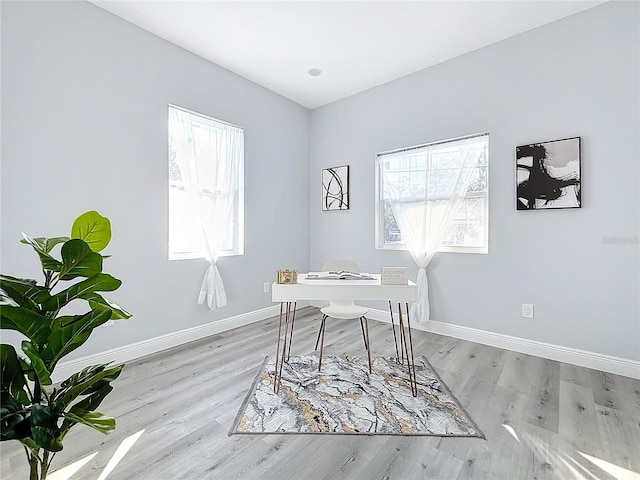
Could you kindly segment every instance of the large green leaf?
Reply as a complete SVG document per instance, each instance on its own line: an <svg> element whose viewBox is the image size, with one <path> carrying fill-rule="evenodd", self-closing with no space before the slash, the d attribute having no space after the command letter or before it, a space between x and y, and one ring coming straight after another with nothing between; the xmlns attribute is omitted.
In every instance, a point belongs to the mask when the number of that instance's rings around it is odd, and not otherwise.
<svg viewBox="0 0 640 480"><path fill-rule="evenodd" d="M62 280L70 280L79 276L86 277L90 277L99 273L102 271L103 257L98 253L94 252L84 240L78 239L72 239L64 243L61 250L62 260L62 265L59 275Z"/></svg>
<svg viewBox="0 0 640 480"><path fill-rule="evenodd" d="M31 241L36 243L40 249L44 253L48 253L58 244L63 243L69 239L69 237L60 237L50 238L38 237L36 238L32 238ZM20 243L26 243L30 244L31 242L24 239Z"/></svg>
<svg viewBox="0 0 640 480"><path fill-rule="evenodd" d="M32 246L39 256L42 266L44 270L57 271L62 267L62 263L50 255L40 243L23 232L21 232L24 240L23 243L26 243Z"/></svg>
<svg viewBox="0 0 640 480"><path fill-rule="evenodd" d="M63 447L59 439L61 433L57 423L60 416L49 406L34 404L31 410L31 423L32 437L36 444L40 447L51 452L56 452L61 451Z"/></svg>
<svg viewBox="0 0 640 480"><path fill-rule="evenodd" d="M86 295L82 295L81 297L89 302L89 306L94 309L110 309L112 312L110 320L126 319L131 318L132 315L121 307L113 302L103 297L99 293L92 292Z"/></svg>
<svg viewBox="0 0 640 480"><path fill-rule="evenodd" d="M65 417L77 423L81 423L97 430L102 433L106 434L115 429L116 423L115 419L111 417L105 417L102 413L94 411L78 411L76 412L66 412Z"/></svg>
<svg viewBox="0 0 640 480"><path fill-rule="evenodd" d="M98 391L103 388L118 377L124 367L123 364L110 368L106 368L108 364L88 367L70 377L61 384L60 389L55 391L51 396L51 400L57 410L62 411L69 405L82 395L90 395Z"/></svg>
<svg viewBox="0 0 640 480"><path fill-rule="evenodd" d="M26 384L24 373L21 367L21 363L13 346L6 344L0 344L0 376L1 390L8 392L18 401L25 405L29 404L29 398L24 388Z"/></svg>
<svg viewBox="0 0 640 480"><path fill-rule="evenodd" d="M50 375L50 371L45 364L38 351L37 347L30 342L25 340L21 344L23 352L26 354L30 361L31 366L38 378L41 385L51 385L52 381Z"/></svg>
<svg viewBox="0 0 640 480"><path fill-rule="evenodd" d="M88 380L95 375L104 371L107 366L108 368L109 363L105 364L101 364L86 367L80 371L73 374L65 380L61 382L60 387L52 397L53 398L63 394L74 386L84 382Z"/></svg>
<svg viewBox="0 0 640 480"><path fill-rule="evenodd" d="M50 324L51 320L33 311L26 308L20 307L3 306L0 310L0 328L18 331L30 339L34 343L38 345L42 345L51 333Z"/></svg>
<svg viewBox="0 0 640 480"><path fill-rule="evenodd" d="M48 289L42 286L37 285L37 280L16 278L6 275L0 274L0 289L10 296L18 305L36 311L39 304L47 300L51 296Z"/></svg>
<svg viewBox="0 0 640 480"><path fill-rule="evenodd" d="M7 391L4 390L0 392L0 440L21 440L31 436L30 415L30 411L24 408L24 406Z"/></svg>
<svg viewBox="0 0 640 480"><path fill-rule="evenodd" d="M21 357L19 357L20 364L23 372L27 375L27 377L30 382L34 382L36 378L33 370L30 363L27 358Z"/></svg>
<svg viewBox="0 0 640 480"><path fill-rule="evenodd" d="M80 401L76 403L70 408L68 413L79 415L83 412L95 411L99 406L103 400L114 388L109 384L105 384L103 387L89 395ZM63 422L61 426L61 436L64 437L69 430L69 429L77 422L67 417Z"/></svg>
<svg viewBox="0 0 640 480"><path fill-rule="evenodd" d="M116 290L120 286L122 282L108 274L99 273L68 288L51 297L50 299L42 303L42 308L46 311L56 311L75 299L96 291L111 291Z"/></svg>
<svg viewBox="0 0 640 480"><path fill-rule="evenodd" d="M14 301L12 297L6 292L1 288L0 289L0 306L6 306L19 307L19 304Z"/></svg>
<svg viewBox="0 0 640 480"><path fill-rule="evenodd" d="M88 211L80 216L74 221L71 232L71 237L84 240L94 252L99 252L107 246L111 238L111 225L109 219L100 215L97 211Z"/></svg>
<svg viewBox="0 0 640 480"><path fill-rule="evenodd" d="M113 390L113 386L106 382L103 386L73 405L69 411L73 413L84 411L95 411L100 405L106 396Z"/></svg>
<svg viewBox="0 0 640 480"><path fill-rule="evenodd" d="M94 329L108 321L111 315L110 311L93 310L83 315L65 317L60 317L55 320L52 326L52 332L48 338L46 347L40 355L48 363L50 371L54 368L58 361L65 356L86 342Z"/></svg>
<svg viewBox="0 0 640 480"><path fill-rule="evenodd" d="M28 448L29 450L34 451L38 449L38 445L34 442L32 438L28 437L26 438L20 439L20 442ZM30 432L30 420L28 420L29 422L29 434Z"/></svg>

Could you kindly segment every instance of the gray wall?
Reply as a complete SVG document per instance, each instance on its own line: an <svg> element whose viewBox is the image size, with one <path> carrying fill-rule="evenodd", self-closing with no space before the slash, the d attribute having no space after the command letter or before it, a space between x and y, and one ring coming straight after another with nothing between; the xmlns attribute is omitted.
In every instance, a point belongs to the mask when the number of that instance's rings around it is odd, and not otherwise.
<svg viewBox="0 0 640 480"><path fill-rule="evenodd" d="M105 271L123 280L122 288L107 296L131 311L134 318L97 331L89 342L68 358L85 355L272 306L270 295L263 293L263 282L272 282L277 267L307 268L309 263L308 192L308 110L175 46L86 2L2 2L1 270L7 274L40 279L39 262L29 247L19 243L21 229L33 236L68 235L72 221L83 211L94 209L112 219L113 241L104 253L113 257L105 261ZM245 130L245 256L223 258L218 262L230 303L215 312L195 303L206 265L205 260L167 261L167 106L170 102L242 126ZM16 341L9 334L3 340ZM287 231L275 227L287 225Z"/></svg>
<svg viewBox="0 0 640 480"><path fill-rule="evenodd" d="M639 278L639 82L639 4L635 2L611 2L329 105L311 112L310 184L311 269L318 269L329 258L346 257L356 260L365 271L376 271L382 265L408 265L414 280L417 270L407 252L379 251L374 248L374 159L377 152L484 131L490 131L490 242L488 255L440 253L435 256L428 271L433 320L636 360L640 359ZM581 135L582 139L583 209L544 211L515 211L515 146ZM345 164L351 165L351 210L344 212L321 212L320 174L323 168ZM535 319L521 319L521 303L535 304Z"/></svg>
<svg viewBox="0 0 640 480"><path fill-rule="evenodd" d="M99 331L75 356L90 354L270 306L270 295L262 293L262 282L271 281L276 268L318 269L328 258L351 257L371 272L383 265L408 265L415 279L416 269L408 253L374 250L374 159L377 152L482 131L490 131L490 255L437 254L430 267L432 317L439 321L632 359L640 359L638 219L639 215L639 106L638 3L609 3L310 112L301 107L84 2L2 2L1 256L2 273L39 279L38 261L28 247L18 243L20 230L39 236L65 235L74 217L93 208L112 219L114 234L105 270L124 280L123 287L110 297L136 314L132 319ZM246 193L245 256L220 259L219 265L227 287L229 305L214 312L194 303L206 264L203 260L167 261L167 215L166 104L174 103L245 127L246 148L245 183ZM514 198L514 150L516 145L581 135L583 143L583 209L517 213ZM343 164L351 165L351 210L344 212L320 212L320 173L323 168ZM520 319L521 303L535 304L535 320Z"/></svg>

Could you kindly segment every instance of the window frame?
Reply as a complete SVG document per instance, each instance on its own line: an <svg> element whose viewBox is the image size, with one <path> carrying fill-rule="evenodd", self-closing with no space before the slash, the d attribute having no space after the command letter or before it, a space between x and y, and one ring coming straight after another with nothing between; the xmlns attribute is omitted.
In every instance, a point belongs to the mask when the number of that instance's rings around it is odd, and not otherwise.
<svg viewBox="0 0 640 480"><path fill-rule="evenodd" d="M239 256L244 255L244 168L245 158L243 154L242 160L239 163L237 176L238 180L234 201L236 213L234 220L234 229L230 232L233 248L222 250L218 252L218 257ZM180 252L172 251L170 239L171 235L171 189L184 185L184 180L172 180L168 171L167 226L167 248L169 261L180 260L200 259L205 257L202 251L197 250L181 251ZM244 128L207 115L184 108L174 104L168 104L168 113L170 114L171 109L176 109L205 121L236 128L241 130L244 138ZM170 131L167 132L168 142L168 150L167 154L168 168L170 168Z"/></svg>
<svg viewBox="0 0 640 480"><path fill-rule="evenodd" d="M450 253L489 254L489 131L469 135L433 142L382 152L376 155L375 164L375 250L387 250L408 251L407 243L385 243L385 211L383 194L384 190L381 157L387 155L405 151L414 150L440 144L447 144L453 142L476 137L487 137L486 156L486 190L482 192L466 192L464 198L484 198L484 238L486 243L482 246L471 246L439 245L437 252Z"/></svg>

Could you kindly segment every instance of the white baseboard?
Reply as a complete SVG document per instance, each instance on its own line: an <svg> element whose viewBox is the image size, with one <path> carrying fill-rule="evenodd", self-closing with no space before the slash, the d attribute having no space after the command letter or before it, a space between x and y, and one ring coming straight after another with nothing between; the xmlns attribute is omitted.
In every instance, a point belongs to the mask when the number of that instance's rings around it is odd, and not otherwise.
<svg viewBox="0 0 640 480"><path fill-rule="evenodd" d="M640 362L632 360L551 344L481 330L457 325L434 321L429 321L427 325L416 325L412 324L412 328L465 340L522 353L593 369L625 376L640 380ZM366 317L384 322L390 323L388 311L370 309Z"/></svg>
<svg viewBox="0 0 640 480"><path fill-rule="evenodd" d="M65 362L61 362L55 370L52 379L55 383L61 381L88 366L110 362L119 363L129 362L138 358L222 332L253 323L278 315L280 306L277 304L269 307L190 328L112 349ZM308 307L308 302L298 302L298 308Z"/></svg>
<svg viewBox="0 0 640 480"><path fill-rule="evenodd" d="M640 379L640 362L632 360L520 338L431 320L427 326L413 324L412 328L518 352L629 377ZM279 304L269 307L168 334L64 362L58 365L52 378L54 382L59 382L87 366L110 362L119 363L128 362L138 358L238 327L261 321L279 314ZM390 323L388 311L369 309L368 318L384 322ZM309 306L309 302L298 302L298 308Z"/></svg>

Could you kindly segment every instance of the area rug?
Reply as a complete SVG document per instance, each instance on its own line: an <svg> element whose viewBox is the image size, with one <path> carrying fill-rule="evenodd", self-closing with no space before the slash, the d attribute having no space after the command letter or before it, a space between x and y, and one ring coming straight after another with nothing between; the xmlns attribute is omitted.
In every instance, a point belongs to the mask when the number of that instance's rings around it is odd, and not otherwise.
<svg viewBox="0 0 640 480"><path fill-rule="evenodd" d="M316 355L294 356L284 365L279 394L274 393L274 354L265 359L231 429L228 434L308 433L407 435L485 437L425 358L416 359L416 373L419 396L413 397L409 386L407 368L393 359L378 357L372 359L373 372L369 373L367 357L323 357L322 372L317 372L318 360Z"/></svg>

